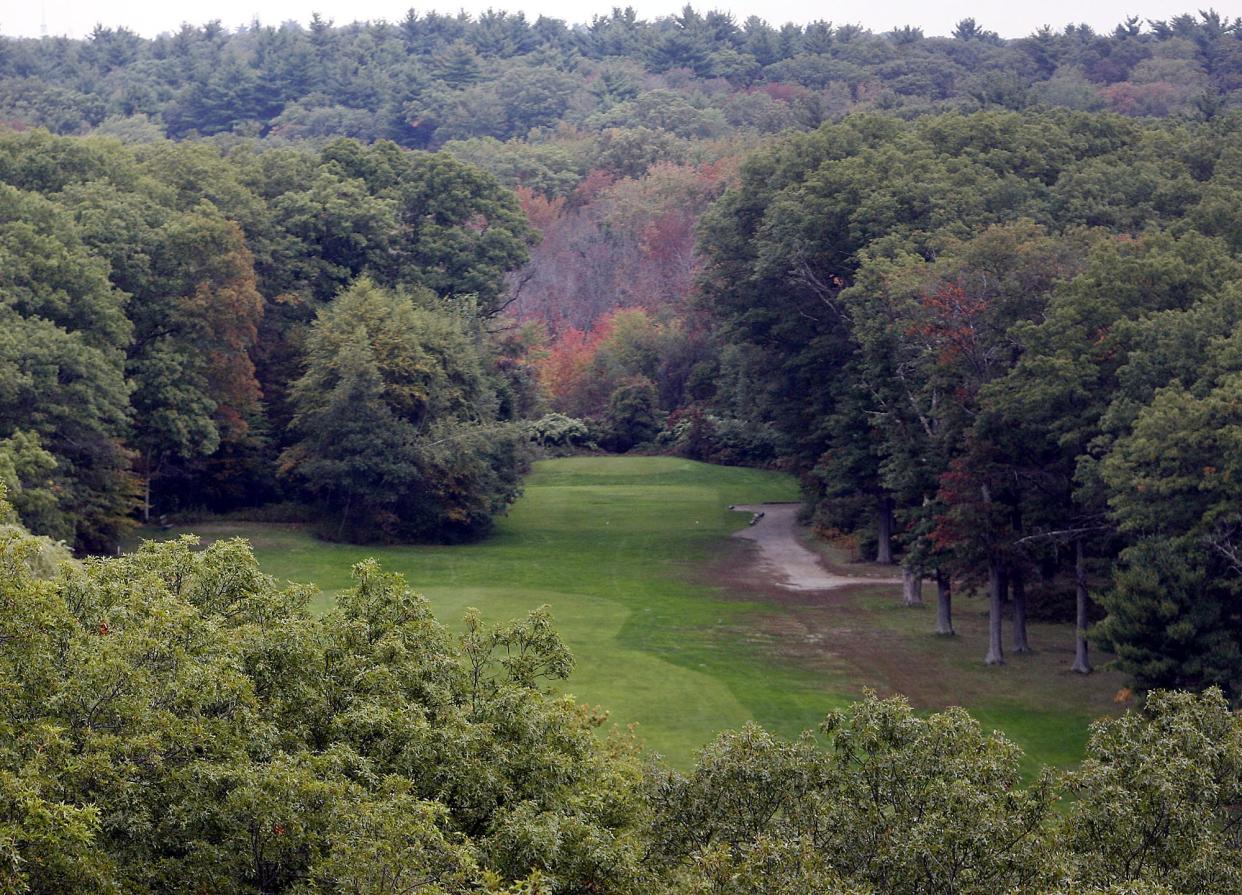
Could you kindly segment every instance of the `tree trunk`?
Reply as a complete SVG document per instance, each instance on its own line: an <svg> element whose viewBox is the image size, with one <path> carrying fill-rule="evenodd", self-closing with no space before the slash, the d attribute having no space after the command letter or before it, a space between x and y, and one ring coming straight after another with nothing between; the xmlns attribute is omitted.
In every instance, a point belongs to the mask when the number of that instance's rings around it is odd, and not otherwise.
<svg viewBox="0 0 1242 895"><path fill-rule="evenodd" d="M903 600L906 606L923 606L922 591L922 576L921 571L903 568Z"/></svg>
<svg viewBox="0 0 1242 895"><path fill-rule="evenodd" d="M1003 631L1004 577L998 562L990 559L988 568L989 586L989 646L985 662L989 665L1003 665L1005 661L1003 651Z"/></svg>
<svg viewBox="0 0 1242 895"><path fill-rule="evenodd" d="M952 622L952 603L951 578L941 570L937 570L936 574L937 594L937 623L936 634L951 636L955 634Z"/></svg>
<svg viewBox="0 0 1242 895"><path fill-rule="evenodd" d="M1076 551L1075 573L1076 581L1076 656L1071 671L1082 674L1089 674L1093 671L1089 657L1089 644L1087 639L1088 617L1088 594L1084 553L1082 539L1078 538L1075 543Z"/></svg>
<svg viewBox="0 0 1242 895"><path fill-rule="evenodd" d="M343 535L352 503L352 490L347 493L345 505L343 509L335 540L340 541Z"/></svg>
<svg viewBox="0 0 1242 895"><path fill-rule="evenodd" d="M886 498L882 501L878 512L877 523L877 551L876 562L880 564L893 565L892 536L893 524L892 505L890 500Z"/></svg>
<svg viewBox="0 0 1242 895"><path fill-rule="evenodd" d="M1026 624L1027 606L1025 588L1024 571L1015 568L1010 577L1013 606L1013 648L1015 653L1027 653L1031 652L1027 636L1027 628Z"/></svg>

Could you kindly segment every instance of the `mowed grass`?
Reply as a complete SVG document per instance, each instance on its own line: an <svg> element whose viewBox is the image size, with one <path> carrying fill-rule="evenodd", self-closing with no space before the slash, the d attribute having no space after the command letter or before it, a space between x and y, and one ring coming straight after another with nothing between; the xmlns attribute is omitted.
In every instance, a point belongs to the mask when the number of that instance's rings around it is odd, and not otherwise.
<svg viewBox="0 0 1242 895"><path fill-rule="evenodd" d="M526 483L525 493L484 543L457 546L369 547L324 543L299 527L229 522L192 526L206 540L228 536L249 538L263 568L277 578L316 584L322 589L315 608L323 611L349 582L351 564L372 555L428 597L439 619L455 627L470 606L491 620L509 620L547 603L578 664L565 689L581 701L606 708L617 725L636 723L638 736L675 765L688 766L695 752L721 731L754 720L783 735L794 736L870 688L894 690L882 669L791 653L771 631L773 617L822 623L804 607L780 605L706 579L702 571L726 551L739 549L727 536L747 523L745 515L727 510L728 505L795 499L793 479L775 472L713 466L666 457L585 457L540 461ZM925 633L932 619L918 612L894 610L891 591L875 587L853 601L853 613L891 635L877 647L943 676L944 705L959 702L979 709L982 722L1003 729L1028 750L1028 763L1071 763L1080 756L1088 721L1100 700L1041 684L1033 694L1021 671L984 669L956 643L949 645ZM963 701L952 698L959 678L965 681Z"/></svg>

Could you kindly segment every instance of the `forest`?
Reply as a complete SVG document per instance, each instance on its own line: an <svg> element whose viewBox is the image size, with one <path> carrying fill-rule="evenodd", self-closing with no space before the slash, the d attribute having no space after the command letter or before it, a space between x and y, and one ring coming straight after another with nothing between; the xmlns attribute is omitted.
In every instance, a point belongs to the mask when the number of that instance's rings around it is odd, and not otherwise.
<svg viewBox="0 0 1242 895"><path fill-rule="evenodd" d="M476 17L410 10L399 20L335 24L315 13L307 25L253 23L234 31L215 21L147 39L124 27L97 26L87 38L4 39L0 44L0 118L65 134L95 128L130 139L185 138L231 133L285 140L346 136L432 149L452 144L539 179L543 188L572 181L568 166L579 168L595 156L582 145L598 141L619 166L713 152L694 143L816 126L854 111L885 111L905 118L937 111L1053 107L1141 116L1217 114L1242 85L1242 54L1235 21L1212 10L1155 21L1131 17L1106 34L1084 25L1045 27L1025 38L1007 41L969 17L958 23L951 37L930 37L912 25L877 34L843 21L774 25L753 14L740 22L724 11L697 11L688 4L679 13L646 20L627 7L582 24L491 9ZM531 143L523 152L505 142Z"/></svg>
<svg viewBox="0 0 1242 895"><path fill-rule="evenodd" d="M780 25L687 8L647 22L627 8L579 25L514 13L408 14L398 22L191 26L154 38L103 25L86 37L0 40L0 892L356 892L1173 893L1242 890L1242 431L1242 22L1208 11L1157 21L1129 19L1107 34L1077 24L1008 41L967 18L946 38L820 22ZM964 597L986 600L989 667L1042 648L1029 627L1050 619L1074 632L1073 678L1107 664L1144 706L1094 725L1082 765L1024 778L1017 746L955 709L928 715L900 699L868 698L793 741L752 726L723 734L682 774L558 690L574 661L545 613L499 627L470 615L461 631L444 627L402 579L365 563L326 615L310 611L311 591L266 577L243 542L133 544L133 535L208 519L300 524L324 541L375 545L479 542L496 529L537 457L602 453L658 454L795 475L810 531L855 558L899 569L907 605L934 589L935 633L950 638Z"/></svg>

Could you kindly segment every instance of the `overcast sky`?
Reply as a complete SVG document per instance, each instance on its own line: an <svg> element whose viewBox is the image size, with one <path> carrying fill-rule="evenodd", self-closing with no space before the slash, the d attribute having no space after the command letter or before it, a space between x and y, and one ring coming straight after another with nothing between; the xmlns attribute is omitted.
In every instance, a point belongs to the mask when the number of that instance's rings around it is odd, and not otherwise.
<svg viewBox="0 0 1242 895"><path fill-rule="evenodd" d="M730 10L740 21L755 13L777 25L787 21L802 23L815 19L858 24L879 32L907 24L921 26L928 35L946 35L960 18L972 16L983 26L1006 37L1023 37L1045 23L1055 26L1084 22L1099 30L1109 30L1128 15L1159 19L1198 9L1203 0L1086 0L1043 0L1039 3L1010 0L878 0L829 4L797 0L701 0L693 5L702 11L713 8ZM305 22L314 11L339 23L365 19L400 20L411 0L218 0L201 6L157 0L6 0L0 7L0 34L38 36L45 20L49 35L83 36L96 24L123 26L148 36L176 29L184 20L197 24L217 18L233 28L257 19L267 25L289 20ZM677 0L561 0L432 0L413 4L417 8L454 12L463 8L472 14L488 7L525 12L531 20L542 14L575 23L589 21L592 15L606 13L613 5L633 5L642 17L653 18L675 12L683 4ZM1217 9L1231 17L1242 13L1242 0L1232 0Z"/></svg>

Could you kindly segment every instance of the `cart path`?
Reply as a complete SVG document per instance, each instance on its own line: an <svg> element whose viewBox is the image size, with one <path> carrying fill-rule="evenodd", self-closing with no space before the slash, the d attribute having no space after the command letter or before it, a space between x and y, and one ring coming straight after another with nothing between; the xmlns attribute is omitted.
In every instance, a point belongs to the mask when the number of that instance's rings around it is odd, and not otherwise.
<svg viewBox="0 0 1242 895"><path fill-rule="evenodd" d="M731 508L738 511L764 515L748 527L737 532L732 536L754 542L758 548L758 571L774 585L793 591L817 591L830 590L862 584L901 584L901 578L844 575L830 570L819 556L801 543L797 535L798 504L763 504L759 505L737 505Z"/></svg>

